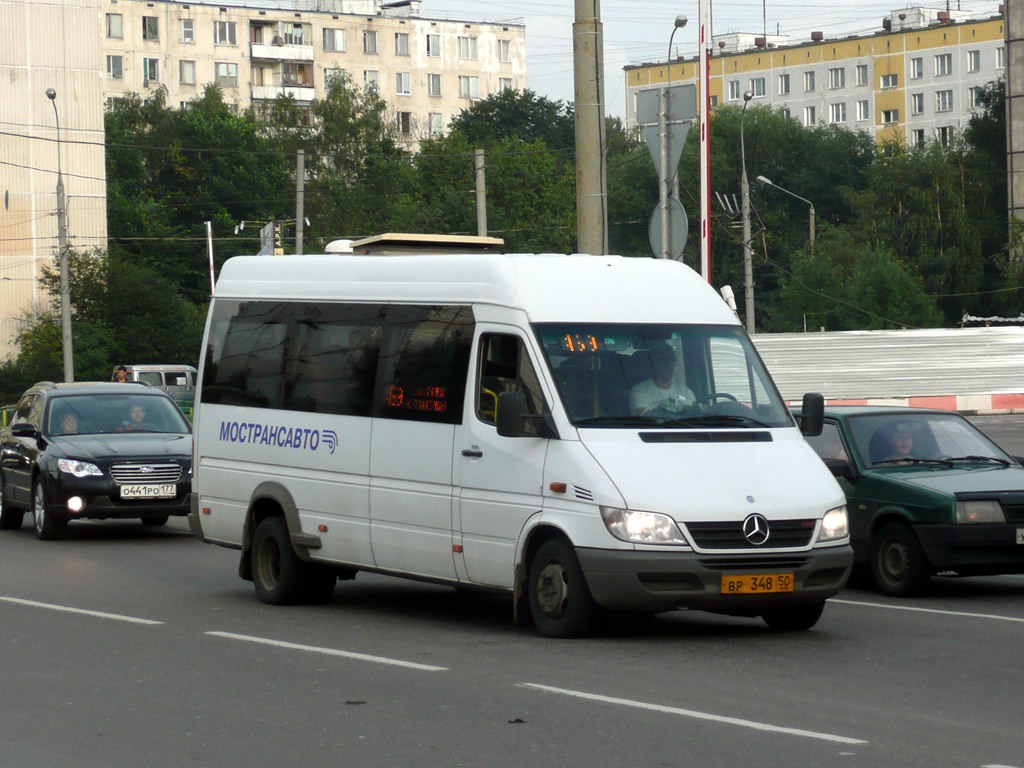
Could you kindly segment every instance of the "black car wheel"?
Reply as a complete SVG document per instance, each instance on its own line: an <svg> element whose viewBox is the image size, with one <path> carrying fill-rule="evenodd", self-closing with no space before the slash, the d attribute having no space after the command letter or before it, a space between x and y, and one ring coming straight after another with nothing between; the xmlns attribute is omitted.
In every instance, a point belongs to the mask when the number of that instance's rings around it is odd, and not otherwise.
<svg viewBox="0 0 1024 768"><path fill-rule="evenodd" d="M33 513L37 537L41 540L52 540L60 538L67 525L66 521L56 519L47 513L45 491L42 481L36 480L33 487Z"/></svg>
<svg viewBox="0 0 1024 768"><path fill-rule="evenodd" d="M586 635L593 629L598 613L578 560L570 544L560 537L545 542L539 547L530 564L528 588L530 611L538 631L545 636L562 638Z"/></svg>
<svg viewBox="0 0 1024 768"><path fill-rule="evenodd" d="M824 600L807 605L784 607L765 612L762 616L763 621L772 629L780 631L801 631L808 630L816 624L823 613Z"/></svg>
<svg viewBox="0 0 1024 768"><path fill-rule="evenodd" d="M914 533L910 527L902 523L893 522L883 525L872 538L869 562L869 569L873 583L881 594L900 597L914 596L924 591L930 580L930 567Z"/></svg>
<svg viewBox="0 0 1024 768"><path fill-rule="evenodd" d="M333 593L337 578L336 572L322 566L302 561L293 549L285 519L275 516L263 520L258 525L253 540L251 555L251 566L254 585L258 596L265 603L281 605L309 602L325 602Z"/></svg>
<svg viewBox="0 0 1024 768"><path fill-rule="evenodd" d="M3 475L0 471L0 530L15 530L20 528L22 524L24 512L16 509L5 503L4 498L5 488Z"/></svg>

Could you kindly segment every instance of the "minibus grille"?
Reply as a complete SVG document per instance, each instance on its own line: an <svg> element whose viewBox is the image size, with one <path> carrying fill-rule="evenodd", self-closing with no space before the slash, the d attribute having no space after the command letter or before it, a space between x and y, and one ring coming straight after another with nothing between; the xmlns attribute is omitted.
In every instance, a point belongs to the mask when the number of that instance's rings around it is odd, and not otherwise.
<svg viewBox="0 0 1024 768"><path fill-rule="evenodd" d="M728 572L743 571L784 570L796 570L807 566L810 561L808 557L794 556L762 556L760 557L714 557L701 559L700 564L707 570Z"/></svg>
<svg viewBox="0 0 1024 768"><path fill-rule="evenodd" d="M181 466L173 463L154 464L146 463L127 463L112 466L110 471L114 481L121 484L158 483L174 483L178 481L181 475Z"/></svg>
<svg viewBox="0 0 1024 768"><path fill-rule="evenodd" d="M816 526L816 519L794 520L769 521L769 538L760 545L753 544L745 536L743 530L743 522L706 522L688 523L686 527L696 546L701 549L739 549L796 548L808 546Z"/></svg>

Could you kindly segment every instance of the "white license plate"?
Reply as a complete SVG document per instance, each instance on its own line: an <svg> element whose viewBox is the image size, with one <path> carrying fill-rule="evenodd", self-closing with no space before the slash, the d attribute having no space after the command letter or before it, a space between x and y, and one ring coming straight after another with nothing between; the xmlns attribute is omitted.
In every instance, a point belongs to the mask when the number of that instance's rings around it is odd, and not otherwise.
<svg viewBox="0 0 1024 768"><path fill-rule="evenodd" d="M140 484L138 485L122 485L120 491L120 497L123 499L138 499L171 498L175 497L176 493L176 486L173 484Z"/></svg>
<svg viewBox="0 0 1024 768"><path fill-rule="evenodd" d="M1016 528L1016 543L1019 545L1024 545L1024 528Z"/></svg>

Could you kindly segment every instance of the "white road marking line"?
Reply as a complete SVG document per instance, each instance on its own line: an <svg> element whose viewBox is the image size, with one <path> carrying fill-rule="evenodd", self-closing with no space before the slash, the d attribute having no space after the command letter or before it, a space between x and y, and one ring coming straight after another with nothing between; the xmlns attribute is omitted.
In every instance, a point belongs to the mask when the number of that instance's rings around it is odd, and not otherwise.
<svg viewBox="0 0 1024 768"><path fill-rule="evenodd" d="M637 701L592 694L531 683L520 683L519 687L529 688L607 703L615 704L670 714L717 722L760 730L787 734L848 744L869 744L864 740L811 731L772 725L743 719L700 712Z"/></svg>
<svg viewBox="0 0 1024 768"><path fill-rule="evenodd" d="M1 601L59 611L79 614L125 622L149 625L161 625L165 622L138 618L121 615L88 610L39 602L11 597L0 597Z"/></svg>
<svg viewBox="0 0 1024 768"><path fill-rule="evenodd" d="M987 619L1020 623L1024 623L1024 618L1012 617L998 615L955 611L909 606L893 605L871 602L830 598L827 602L834 603L897 610L945 615Z"/></svg>
<svg viewBox="0 0 1024 768"><path fill-rule="evenodd" d="M984 765L980 768L1015 768L1017 767L999 764L990 764L988 765Z"/></svg>
<svg viewBox="0 0 1024 768"><path fill-rule="evenodd" d="M426 671L448 671L447 667L434 666L340 650L299 644L226 632L211 631L204 633L207 635L268 645L293 650L297 650L378 663Z"/></svg>

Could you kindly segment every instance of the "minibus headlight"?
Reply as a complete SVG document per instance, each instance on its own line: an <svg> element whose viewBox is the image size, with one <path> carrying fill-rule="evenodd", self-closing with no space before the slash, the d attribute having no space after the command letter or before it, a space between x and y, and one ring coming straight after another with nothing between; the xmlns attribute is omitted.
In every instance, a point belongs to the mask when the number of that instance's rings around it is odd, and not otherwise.
<svg viewBox="0 0 1024 768"><path fill-rule="evenodd" d="M618 539L633 543L662 544L687 544L680 530L673 519L667 515L656 513L600 506L600 510L602 518L609 532Z"/></svg>
<svg viewBox="0 0 1024 768"><path fill-rule="evenodd" d="M849 535L847 511L845 506L841 506L830 510L823 516L821 527L817 542L827 542L839 540L845 538Z"/></svg>
<svg viewBox="0 0 1024 768"><path fill-rule="evenodd" d="M68 459L58 459L58 467L60 471L80 478L90 476L102 476L102 472L95 464L83 461Z"/></svg>
<svg viewBox="0 0 1024 768"><path fill-rule="evenodd" d="M957 501L956 506L956 520L957 524L970 523L1006 523L1005 513L997 500L974 500L972 501Z"/></svg>

